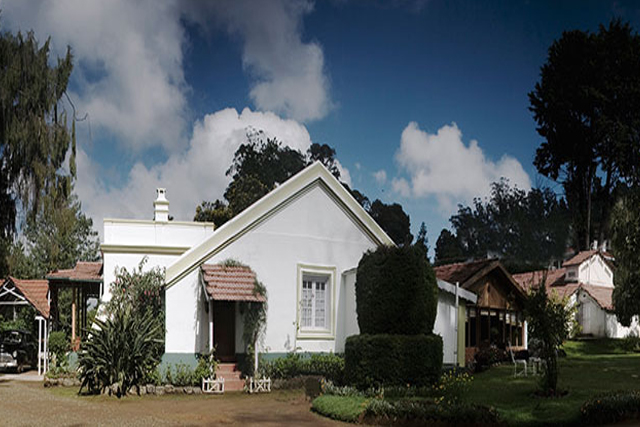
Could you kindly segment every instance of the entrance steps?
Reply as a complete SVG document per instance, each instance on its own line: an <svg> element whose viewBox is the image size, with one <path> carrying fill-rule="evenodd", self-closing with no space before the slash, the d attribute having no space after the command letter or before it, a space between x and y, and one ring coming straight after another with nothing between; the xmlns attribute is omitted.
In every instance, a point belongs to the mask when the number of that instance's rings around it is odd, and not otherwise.
<svg viewBox="0 0 640 427"><path fill-rule="evenodd" d="M241 391L244 389L245 381L241 377L241 372L239 371L236 363L219 363L216 372L216 376L219 378L224 378L225 381L224 385L225 391Z"/></svg>

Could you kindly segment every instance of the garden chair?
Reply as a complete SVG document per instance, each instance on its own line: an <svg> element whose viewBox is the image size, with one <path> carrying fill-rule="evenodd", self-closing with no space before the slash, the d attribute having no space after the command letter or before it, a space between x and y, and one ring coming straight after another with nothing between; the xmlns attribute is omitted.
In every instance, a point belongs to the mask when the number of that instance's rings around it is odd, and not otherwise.
<svg viewBox="0 0 640 427"><path fill-rule="evenodd" d="M527 361L525 360L519 359L515 359L510 342L509 345L509 352L512 362L514 366L514 377L525 376L527 376ZM519 366L522 366L522 369L519 370Z"/></svg>

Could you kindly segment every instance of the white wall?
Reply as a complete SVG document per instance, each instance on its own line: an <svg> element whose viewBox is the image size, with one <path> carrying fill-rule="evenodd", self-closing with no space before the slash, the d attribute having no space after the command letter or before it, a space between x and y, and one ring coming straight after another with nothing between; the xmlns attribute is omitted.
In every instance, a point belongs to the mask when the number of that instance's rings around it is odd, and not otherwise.
<svg viewBox="0 0 640 427"><path fill-rule="evenodd" d="M146 256L148 260L144 267L145 271L155 267L165 268L170 265L185 251L209 237L214 232L212 223L162 222L110 219L104 219L104 241L102 245L104 269L103 275L104 285L104 293L101 301L110 301L110 285L115 279L115 267L124 268L130 271L138 266L141 260Z"/></svg>
<svg viewBox="0 0 640 427"><path fill-rule="evenodd" d="M582 334L590 334L596 337L605 337L606 333L605 329L606 313L585 291L580 290L577 297L580 305L578 309L578 316L579 322L582 327Z"/></svg>
<svg viewBox="0 0 640 427"><path fill-rule="evenodd" d="M347 302L347 291L351 296L351 276L342 272L355 268L365 250L375 248L375 244L319 185L303 195L211 257L207 262L213 264L229 259L237 260L251 267L267 289L268 307L266 335L259 351L278 352L288 352L294 350L320 352L340 352L344 350L344 337L353 330L353 301ZM303 339L298 336L297 320L298 264L335 268L335 289L333 293L335 337L331 339ZM194 290L197 285L199 269L175 284L167 293L167 352L193 352L196 347L194 305L199 305L193 299L198 295Z"/></svg>
<svg viewBox="0 0 640 427"><path fill-rule="evenodd" d="M356 283L356 270L351 270L343 275L343 282L344 286L342 288L344 293L343 298L344 303L342 308L344 315L344 324L343 329L344 331L342 339L346 340L346 338L353 335L357 335L360 333L359 326L357 321L356 300L355 281Z"/></svg>
<svg viewBox="0 0 640 427"><path fill-rule="evenodd" d="M613 287L613 273L610 268L599 255L596 254L584 261L579 267L579 273L578 271L579 281L582 283L599 286Z"/></svg>
<svg viewBox="0 0 640 427"><path fill-rule="evenodd" d="M437 313L434 328L434 333L442 336L443 340L443 362L446 364L454 364L457 362L456 357L456 351L457 341L456 330L457 314L455 306L455 296L441 290L439 290L438 295Z"/></svg>

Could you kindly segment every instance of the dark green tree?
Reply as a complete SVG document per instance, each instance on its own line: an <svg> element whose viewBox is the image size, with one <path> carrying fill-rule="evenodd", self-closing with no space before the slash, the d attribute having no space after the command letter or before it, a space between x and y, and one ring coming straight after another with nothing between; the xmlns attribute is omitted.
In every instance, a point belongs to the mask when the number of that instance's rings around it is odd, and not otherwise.
<svg viewBox="0 0 640 427"><path fill-rule="evenodd" d="M423 221L421 224L414 244L421 249L422 249L426 256L426 253L427 255L429 249L426 224Z"/></svg>
<svg viewBox="0 0 640 427"><path fill-rule="evenodd" d="M436 242L434 264L439 265L463 261L467 258L464 255L462 246L455 235L446 229L442 229L440 234Z"/></svg>
<svg viewBox="0 0 640 427"><path fill-rule="evenodd" d="M410 231L410 219L409 215L405 213L401 205L397 203L390 204L386 204L377 199L372 203L368 212L371 216L389 236L397 245L401 246L410 245L413 240L413 237Z"/></svg>
<svg viewBox="0 0 640 427"><path fill-rule="evenodd" d="M196 213L194 217L194 221L203 222L213 222L217 228L221 226L233 217L233 214L229 206L223 200L218 199L214 202L203 201L200 205L196 207Z"/></svg>
<svg viewBox="0 0 640 427"><path fill-rule="evenodd" d="M319 161L338 179L340 179L340 173L337 162L335 149L326 144L312 143L307 152L308 164Z"/></svg>
<svg viewBox="0 0 640 427"><path fill-rule="evenodd" d="M456 241L460 246L463 258L500 257L514 272L548 266L551 261L561 259L565 250L569 234L568 212L565 203L549 189L533 189L528 192L510 186L507 180L492 184L491 197L487 200L475 199L473 208L460 206L457 214L449 218L455 231L455 242L448 235L442 236L442 244L435 262L442 262L446 242L449 254L453 257L457 255Z"/></svg>
<svg viewBox="0 0 640 427"><path fill-rule="evenodd" d="M628 25L614 19L607 27L601 25L597 34L578 30L565 32L549 48L547 62L541 67L541 79L530 94L530 109L538 126L536 131L545 139L537 150L534 164L540 173L562 183L572 217L575 244L581 249L587 249L593 236L601 241L609 237L609 216L621 183L638 182L640 175L640 36Z"/></svg>
<svg viewBox="0 0 640 427"><path fill-rule="evenodd" d="M629 326L633 317L640 314L640 188L634 188L617 203L614 209L612 217L612 244L616 259L616 270L614 276L614 286L613 297L616 315L621 324Z"/></svg>
<svg viewBox="0 0 640 427"><path fill-rule="evenodd" d="M0 35L0 196L2 209L0 215L0 270L2 278L7 272L6 256L16 229L16 219L21 216L34 221L40 209L44 197L54 189L71 194L71 179L75 174L75 141L73 117L69 117L62 103L72 68L72 55L68 48L65 58L59 58L55 64L50 59L49 39L40 47L32 32L14 35L6 32ZM68 175L61 169L70 147L71 153Z"/></svg>

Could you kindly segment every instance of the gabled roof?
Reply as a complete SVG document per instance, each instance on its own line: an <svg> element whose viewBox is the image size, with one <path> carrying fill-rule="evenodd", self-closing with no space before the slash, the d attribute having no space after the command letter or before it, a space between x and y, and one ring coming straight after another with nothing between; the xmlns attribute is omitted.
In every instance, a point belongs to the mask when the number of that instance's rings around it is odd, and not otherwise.
<svg viewBox="0 0 640 427"><path fill-rule="evenodd" d="M494 271L502 275L519 296L524 297L524 291L505 268L498 259L484 259L463 263L457 263L438 266L434 268L435 274L438 279L451 283L458 283L463 289L468 289L482 277Z"/></svg>
<svg viewBox="0 0 640 427"><path fill-rule="evenodd" d="M248 266L237 266L213 265L205 264L201 266L202 276L207 294L209 299L219 301L241 301L266 302L266 298L262 295L256 293L256 274Z"/></svg>
<svg viewBox="0 0 640 427"><path fill-rule="evenodd" d="M467 262L455 263L438 266L434 268L437 278L450 283L458 283L463 286L466 284L469 279L488 266L495 264L498 260L494 259L483 259L481 260Z"/></svg>
<svg viewBox="0 0 640 427"><path fill-rule="evenodd" d="M566 268L558 268L560 269L540 270L522 273L512 275L515 281L521 286L524 291L537 288L545 275L546 275L546 279L545 284L551 287L565 285L564 279L566 271Z"/></svg>
<svg viewBox="0 0 640 427"><path fill-rule="evenodd" d="M73 269L69 269L57 270L47 275L47 279L52 280L83 282L102 282L103 262L86 262L78 261Z"/></svg>
<svg viewBox="0 0 640 427"><path fill-rule="evenodd" d="M300 172L250 206L238 215L214 231L212 235L203 242L187 251L166 269L166 283L168 288L183 277L196 269L208 259L223 249L243 235L305 193L316 186L320 186L340 205L343 210L376 245L395 245L392 240L351 195L337 179L323 166L321 162L317 161Z"/></svg>
<svg viewBox="0 0 640 427"><path fill-rule="evenodd" d="M599 306L608 311L614 311L612 295L613 293L613 288L608 287L588 285L584 284L580 284L580 288L581 288L588 294L597 302Z"/></svg>
<svg viewBox="0 0 640 427"><path fill-rule="evenodd" d="M12 283L28 301L43 317L48 318L49 316L49 303L47 298L47 294L49 289L49 285L47 280L21 280L10 276L0 287L3 287L10 283Z"/></svg>

